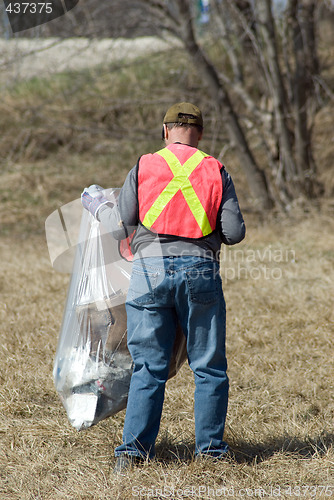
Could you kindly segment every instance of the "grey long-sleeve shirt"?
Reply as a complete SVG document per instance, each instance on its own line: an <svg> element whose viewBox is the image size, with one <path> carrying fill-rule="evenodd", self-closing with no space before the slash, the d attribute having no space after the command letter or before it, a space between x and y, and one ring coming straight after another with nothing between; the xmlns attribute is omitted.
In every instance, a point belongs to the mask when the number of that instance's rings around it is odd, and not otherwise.
<svg viewBox="0 0 334 500"><path fill-rule="evenodd" d="M124 184L119 194L118 205L112 208L105 204L98 210L98 218L115 239L122 240L132 233L136 229L135 235L132 241L132 251L135 259L144 257L192 255L219 260L220 244L233 245L241 241L245 236L245 224L240 209L233 182L229 174L222 168L223 193L221 206L217 218L216 230L208 236L199 239L183 238L153 234L139 223L138 215L139 211L137 192L137 164L128 174Z"/></svg>

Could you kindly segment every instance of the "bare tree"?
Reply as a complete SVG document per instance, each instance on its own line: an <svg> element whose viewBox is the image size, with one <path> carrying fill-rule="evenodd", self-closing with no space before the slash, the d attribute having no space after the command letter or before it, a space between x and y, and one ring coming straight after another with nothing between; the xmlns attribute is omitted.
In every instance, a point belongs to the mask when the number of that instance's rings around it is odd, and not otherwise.
<svg viewBox="0 0 334 500"><path fill-rule="evenodd" d="M96 0L84 0L65 17L43 26L44 35L55 34L66 37L70 34L92 38L142 35L171 33L181 41L198 74L198 81L202 80L209 92L218 115L223 116L230 143L237 152L251 191L258 206L268 209L274 206L288 207L294 199L301 197L313 198L319 194L321 187L317 180L315 163L312 152L312 131L316 114L327 99L333 99L333 94L321 75L321 67L317 52L317 34L319 13L323 16L330 0L286 0L284 11L274 14L275 0L210 0L210 23L204 37L199 26L195 0L115 0L111 2ZM215 57L209 56L211 47L215 47Z"/></svg>
<svg viewBox="0 0 334 500"><path fill-rule="evenodd" d="M198 71L198 75L206 82L216 106L223 115L230 139L238 154L252 192L261 207L270 208L275 204L282 207L288 206L298 196L313 197L319 193L319 184L316 179L316 166L313 159L311 135L315 114L319 107L317 97L321 83L316 45L316 11L320 3L315 0L288 0L284 14L273 16L273 0L211 0L211 21L210 32L229 59L229 69L222 68L219 64L208 57L205 43L198 35L195 21L194 2L189 0L142 0L150 9L152 17L161 30L169 30L180 39ZM266 154L266 167L261 169L253 151L254 133L258 137ZM246 122L252 133L247 133Z"/></svg>

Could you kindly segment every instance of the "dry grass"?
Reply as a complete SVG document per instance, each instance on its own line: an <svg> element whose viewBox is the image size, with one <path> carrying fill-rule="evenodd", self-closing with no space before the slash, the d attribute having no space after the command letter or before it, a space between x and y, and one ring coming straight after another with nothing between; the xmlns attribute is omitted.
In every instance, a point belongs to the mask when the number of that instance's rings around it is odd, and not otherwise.
<svg viewBox="0 0 334 500"><path fill-rule="evenodd" d="M146 464L122 479L113 477L114 449L121 441L124 412L80 433L70 426L53 384L52 369L69 277L55 272L50 266L44 234L44 219L57 207L78 197L83 186L96 182L104 186L119 186L140 152L159 147L158 130L151 128L148 138L135 138L129 124L131 104L118 116L117 100L128 98L122 91L131 74L121 71L116 94L108 97L109 79L98 79L88 95L86 75L70 75L71 87L65 74L49 88L42 85L44 96L40 97L40 81L31 82L15 89L0 103L1 187L0 295L0 500L19 500L169 498L201 499L254 497L305 498L327 498L334 495L334 404L333 400L334 360L334 230L333 203L329 198L320 201L321 209L293 210L293 216L259 223L253 213L245 211L248 233L244 243L223 252L222 275L228 310L228 334L227 343L231 388L226 434L232 453L228 460L218 464L194 463L193 378L187 365L168 385L155 462ZM328 106L320 115L315 127L316 157L328 196L333 193L333 165L332 109ZM158 116L165 106L160 97L139 86L141 100L147 94L153 104L138 110L139 130L148 112L152 123L158 123ZM191 98L195 91L186 73L170 73L170 83L175 83L175 99ZM240 171L232 161L227 161L228 169L233 175L243 207L251 205ZM78 124L101 124L102 134L93 137L91 130L76 128ZM102 122L102 102L110 104L111 122ZM131 85L147 80L147 66L141 78L135 77ZM156 80L159 76L154 59L151 69ZM203 149L210 148L210 137ZM156 102L159 110L151 114Z"/></svg>
<svg viewBox="0 0 334 500"><path fill-rule="evenodd" d="M193 381L189 368L184 366L181 373L169 382L157 450L157 461L139 468L126 478L115 479L112 473L114 447L120 442L124 412L80 433L70 427L53 385L52 366L69 276L56 273L51 269L43 236L22 240L6 237L2 239L0 274L1 300L0 394L1 400L0 499L91 499L95 498L126 499L138 497L140 491L151 498L163 498L157 490L165 488L167 498L186 498L214 498L223 492L220 488L225 487L237 497L241 488L270 490L270 488L304 487L334 485L333 381L334 333L333 295L334 289L334 221L328 214L315 212L303 220L286 223L282 221L259 227L250 221L246 242L224 253L225 262L222 266L225 293L228 306L228 353L231 388L226 438L234 452L230 460L220 464L195 464L192 460L194 442L193 401ZM312 498L310 489L305 498Z"/></svg>

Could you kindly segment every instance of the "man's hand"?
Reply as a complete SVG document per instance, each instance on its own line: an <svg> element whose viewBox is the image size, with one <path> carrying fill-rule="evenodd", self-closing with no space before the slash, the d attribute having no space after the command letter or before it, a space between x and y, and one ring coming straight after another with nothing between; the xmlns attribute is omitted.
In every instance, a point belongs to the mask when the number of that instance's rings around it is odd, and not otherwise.
<svg viewBox="0 0 334 500"><path fill-rule="evenodd" d="M81 195L81 200L83 207L89 211L97 219L97 212L103 205L108 204L112 207L113 206L112 202L105 197L102 192L103 188L97 185L93 185L88 188L85 188Z"/></svg>

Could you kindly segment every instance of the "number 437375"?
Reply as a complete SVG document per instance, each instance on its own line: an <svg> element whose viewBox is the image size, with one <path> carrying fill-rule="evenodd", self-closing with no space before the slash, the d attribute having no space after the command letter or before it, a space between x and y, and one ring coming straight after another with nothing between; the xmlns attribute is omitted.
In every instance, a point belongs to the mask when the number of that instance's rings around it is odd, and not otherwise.
<svg viewBox="0 0 334 500"><path fill-rule="evenodd" d="M52 2L15 2L9 3L6 7L6 12L13 14L26 14L24 13L31 14L40 13L44 12L49 14L52 13Z"/></svg>

